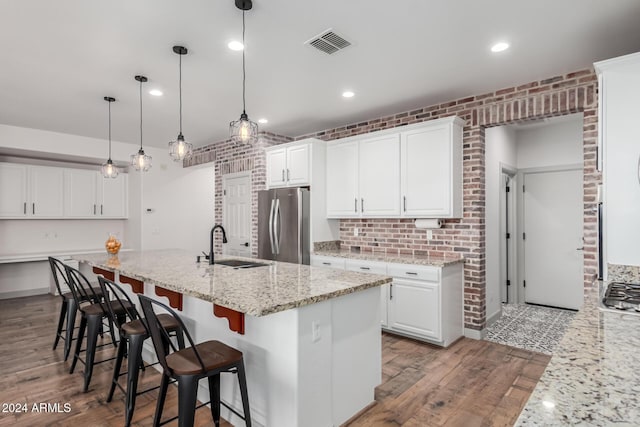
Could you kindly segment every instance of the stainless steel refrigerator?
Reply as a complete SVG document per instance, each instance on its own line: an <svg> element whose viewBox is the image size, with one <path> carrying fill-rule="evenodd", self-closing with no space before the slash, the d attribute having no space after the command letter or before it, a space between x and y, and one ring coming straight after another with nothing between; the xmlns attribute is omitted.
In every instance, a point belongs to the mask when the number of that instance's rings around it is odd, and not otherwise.
<svg viewBox="0 0 640 427"><path fill-rule="evenodd" d="M284 188L267 190L258 192L258 258L267 259L290 263L309 264L309 240L310 236L309 211L309 190L301 188Z"/></svg>

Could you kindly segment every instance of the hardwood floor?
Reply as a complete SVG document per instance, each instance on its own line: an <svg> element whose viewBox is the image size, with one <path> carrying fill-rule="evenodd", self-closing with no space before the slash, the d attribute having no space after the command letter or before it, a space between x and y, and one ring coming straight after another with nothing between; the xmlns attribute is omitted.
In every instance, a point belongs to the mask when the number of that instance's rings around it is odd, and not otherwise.
<svg viewBox="0 0 640 427"><path fill-rule="evenodd" d="M446 349L383 333L383 382L376 391L376 403L347 425L351 426L467 426L512 425L548 362L549 356L520 350L489 342L463 339ZM59 298L46 295L0 301L0 404L27 404L27 413L0 412L0 426L121 426L124 422L124 396L117 390L112 402L106 402L113 361L96 365L88 394L82 392L83 366L79 363L74 374L67 374L71 361L63 362L62 341L55 351L51 350L59 309ZM151 426L155 409L156 391L138 397L132 426ZM177 416L177 389L170 386L164 412L165 417ZM141 387L152 387L159 383L160 374L154 369L147 369L141 376ZM204 407L196 413L196 426L213 426L210 411ZM33 412L34 403L60 404L60 411ZM114 347L106 346L96 358L108 358L115 354ZM70 410L65 412L64 403L70 404Z"/></svg>

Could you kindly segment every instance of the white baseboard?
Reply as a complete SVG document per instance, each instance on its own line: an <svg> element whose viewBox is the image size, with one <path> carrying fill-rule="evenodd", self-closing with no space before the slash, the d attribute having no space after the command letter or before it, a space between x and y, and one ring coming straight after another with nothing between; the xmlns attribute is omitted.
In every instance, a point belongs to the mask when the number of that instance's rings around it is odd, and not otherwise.
<svg viewBox="0 0 640 427"><path fill-rule="evenodd" d="M38 288L23 290L12 291L4 292L0 292L0 299L8 299L24 297L30 296L39 295L49 294L50 290L48 286L43 288Z"/></svg>
<svg viewBox="0 0 640 427"><path fill-rule="evenodd" d="M487 318L486 327L488 328L500 318L502 314L502 310L500 308L498 311L491 315Z"/></svg>
<svg viewBox="0 0 640 427"><path fill-rule="evenodd" d="M486 329L478 330L468 328L464 328L464 336L468 338L479 340L483 340L486 335L487 334Z"/></svg>

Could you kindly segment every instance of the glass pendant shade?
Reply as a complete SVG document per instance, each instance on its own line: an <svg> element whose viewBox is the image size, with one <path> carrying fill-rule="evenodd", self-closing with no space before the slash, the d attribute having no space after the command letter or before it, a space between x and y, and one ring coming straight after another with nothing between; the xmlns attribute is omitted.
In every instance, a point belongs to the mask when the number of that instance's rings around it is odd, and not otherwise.
<svg viewBox="0 0 640 427"><path fill-rule="evenodd" d="M103 164L101 170L102 174L104 178L115 178L117 177L119 172L117 167L113 164L112 160L109 158L106 163Z"/></svg>
<svg viewBox="0 0 640 427"><path fill-rule="evenodd" d="M184 159L192 156L193 150L193 144L185 141L184 136L180 133L175 141L171 141L169 144L170 154L171 158L175 161L180 161Z"/></svg>
<svg viewBox="0 0 640 427"><path fill-rule="evenodd" d="M258 125L254 122L249 120L247 114L243 112L238 120L230 122L230 136L232 141L236 143L255 144L258 139Z"/></svg>
<svg viewBox="0 0 640 427"><path fill-rule="evenodd" d="M117 167L113 163L111 159L111 103L116 102L115 98L111 97L104 97L103 99L108 102L108 127L109 149L109 156L107 161L102 165L101 172L104 178L116 178L119 172Z"/></svg>
<svg viewBox="0 0 640 427"><path fill-rule="evenodd" d="M137 171L146 172L151 168L152 164L152 157L145 154L142 143L143 143L143 129L142 125L143 121L143 114L142 91L142 84L148 81L147 77L138 75L134 79L140 83L139 87L140 107L140 148L137 153L130 155L130 163L133 168Z"/></svg>
<svg viewBox="0 0 640 427"><path fill-rule="evenodd" d="M141 148L137 153L130 156L130 162L131 166L133 166L136 171L140 171L145 172L151 168L152 164L152 157L145 154L144 150Z"/></svg>

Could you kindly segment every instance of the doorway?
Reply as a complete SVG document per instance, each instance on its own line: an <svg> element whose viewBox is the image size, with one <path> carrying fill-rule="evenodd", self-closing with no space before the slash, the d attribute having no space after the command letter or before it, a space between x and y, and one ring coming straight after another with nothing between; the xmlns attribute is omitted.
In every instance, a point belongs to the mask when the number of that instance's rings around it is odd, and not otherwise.
<svg viewBox="0 0 640 427"><path fill-rule="evenodd" d="M583 179L581 168L531 171L522 173L522 238L523 260L522 279L525 303L529 303L576 310L582 306L583 292Z"/></svg>
<svg viewBox="0 0 640 427"><path fill-rule="evenodd" d="M223 210L222 224L225 228L228 242L227 244L222 245L224 254L236 256L251 257L251 179L250 172L241 172L224 175L222 178Z"/></svg>

